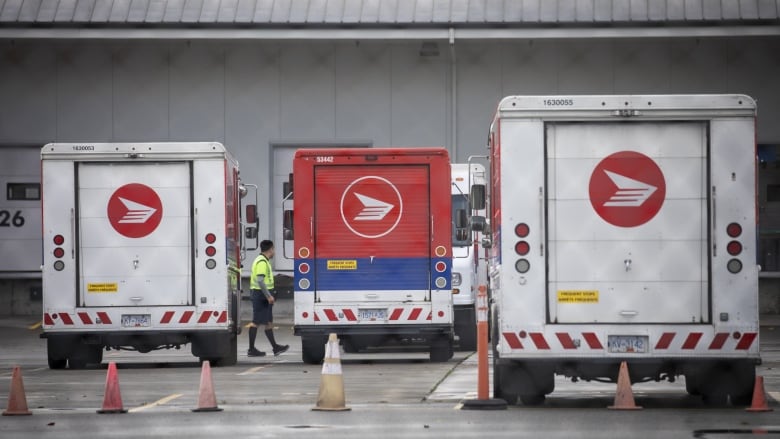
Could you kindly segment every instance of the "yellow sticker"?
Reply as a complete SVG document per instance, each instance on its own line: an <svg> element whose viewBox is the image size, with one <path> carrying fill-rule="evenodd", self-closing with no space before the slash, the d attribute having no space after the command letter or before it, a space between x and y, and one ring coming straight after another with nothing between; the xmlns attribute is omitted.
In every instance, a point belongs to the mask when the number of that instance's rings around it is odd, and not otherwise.
<svg viewBox="0 0 780 439"><path fill-rule="evenodd" d="M91 293L111 293L118 292L118 283L87 283L87 291Z"/></svg>
<svg viewBox="0 0 780 439"><path fill-rule="evenodd" d="M596 290L559 290L557 293L559 303L599 303L599 292Z"/></svg>
<svg viewBox="0 0 780 439"><path fill-rule="evenodd" d="M327 260L327 270L357 270L357 260Z"/></svg>

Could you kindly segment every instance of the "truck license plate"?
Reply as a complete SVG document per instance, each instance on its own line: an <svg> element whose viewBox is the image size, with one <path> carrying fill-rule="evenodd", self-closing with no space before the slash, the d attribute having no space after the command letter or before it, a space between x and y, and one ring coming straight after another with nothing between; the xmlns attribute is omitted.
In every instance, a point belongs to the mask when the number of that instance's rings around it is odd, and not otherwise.
<svg viewBox="0 0 780 439"><path fill-rule="evenodd" d="M362 321L374 321L387 320L387 309L359 309L359 319Z"/></svg>
<svg viewBox="0 0 780 439"><path fill-rule="evenodd" d="M122 327L151 327L151 315L145 314L147 315L121 315L121 321Z"/></svg>
<svg viewBox="0 0 780 439"><path fill-rule="evenodd" d="M608 348L610 353L646 353L648 344L648 336L608 336Z"/></svg>

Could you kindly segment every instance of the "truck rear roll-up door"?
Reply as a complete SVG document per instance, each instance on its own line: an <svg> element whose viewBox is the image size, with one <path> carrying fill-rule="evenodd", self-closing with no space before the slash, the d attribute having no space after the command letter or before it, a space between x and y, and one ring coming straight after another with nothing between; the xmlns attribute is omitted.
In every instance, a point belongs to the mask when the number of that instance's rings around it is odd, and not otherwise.
<svg viewBox="0 0 780 439"><path fill-rule="evenodd" d="M547 173L549 276L548 296L551 320L561 323L692 323L708 319L708 213L706 124L700 123L613 123L568 124L547 125Z"/></svg>
<svg viewBox="0 0 780 439"><path fill-rule="evenodd" d="M315 216L314 223L316 270L316 293L320 301L348 301L360 300L395 301L402 300L421 301L429 298L431 217L429 194L429 170L427 166L362 165L358 166L321 166L315 168Z"/></svg>
<svg viewBox="0 0 780 439"><path fill-rule="evenodd" d="M191 213L190 168L187 163L172 163L82 163L78 165L78 230L80 242L80 271L79 287L83 306L137 306L192 305L191 263Z"/></svg>

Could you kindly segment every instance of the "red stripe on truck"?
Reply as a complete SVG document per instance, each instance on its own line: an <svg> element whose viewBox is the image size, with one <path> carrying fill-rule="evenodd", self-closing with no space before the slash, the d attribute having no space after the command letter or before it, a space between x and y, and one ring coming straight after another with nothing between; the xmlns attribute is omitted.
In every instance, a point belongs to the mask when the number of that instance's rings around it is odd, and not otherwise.
<svg viewBox="0 0 780 439"><path fill-rule="evenodd" d="M668 349L676 334L674 333L670 333L666 332L668 333L663 333L656 345L655 348L657 350L664 349Z"/></svg>
<svg viewBox="0 0 780 439"><path fill-rule="evenodd" d="M583 337L585 338L586 342L591 349L603 349L603 346L600 342L597 335L596 334L591 332L586 332L588 333L583 333Z"/></svg>
<svg viewBox="0 0 780 439"><path fill-rule="evenodd" d="M745 350L749 349L753 342L756 338L758 334L756 333L744 333L736 347L737 350Z"/></svg>
<svg viewBox="0 0 780 439"><path fill-rule="evenodd" d="M542 333L530 333L530 336L535 345L536 345L537 349L549 350L550 348L549 344L547 342Z"/></svg>
<svg viewBox="0 0 780 439"><path fill-rule="evenodd" d="M723 346L728 338L729 333L717 333L709 346L710 351L711 350L717 350L722 349Z"/></svg>
<svg viewBox="0 0 780 439"><path fill-rule="evenodd" d="M690 350L695 349L699 341L703 334L699 332L694 332L689 334L681 348L685 350Z"/></svg>
<svg viewBox="0 0 780 439"><path fill-rule="evenodd" d="M99 319L102 324L112 324L112 321L109 316L108 313L104 312L98 312L97 314Z"/></svg>
<svg viewBox="0 0 780 439"><path fill-rule="evenodd" d="M523 349L523 346L520 340L517 335L517 334L509 332L504 332L503 335L507 342L507 343L511 349Z"/></svg>
<svg viewBox="0 0 780 439"><path fill-rule="evenodd" d="M93 324L92 320L87 312L79 312L78 315L83 324L88 325L89 325Z"/></svg>
<svg viewBox="0 0 780 439"><path fill-rule="evenodd" d="M556 335L559 341L564 349L576 349L576 347L570 335L567 333L559 332L561 333L556 333Z"/></svg>
<svg viewBox="0 0 780 439"><path fill-rule="evenodd" d="M172 319L175 313L172 311L169 311L165 312L160 322L162 324L169 324Z"/></svg>

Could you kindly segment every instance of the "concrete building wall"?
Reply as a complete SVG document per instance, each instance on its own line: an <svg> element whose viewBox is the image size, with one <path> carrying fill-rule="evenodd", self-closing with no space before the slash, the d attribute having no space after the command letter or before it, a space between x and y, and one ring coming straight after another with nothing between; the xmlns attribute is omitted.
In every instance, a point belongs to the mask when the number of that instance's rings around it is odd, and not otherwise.
<svg viewBox="0 0 780 439"><path fill-rule="evenodd" d="M271 192L273 174L283 175L288 163L273 163L272 145L301 145L447 146L454 161L465 161L470 155L485 155L488 125L499 99L510 94L747 93L758 100L758 142L780 144L780 38L762 38L529 40L457 42L454 48L439 42L421 54L422 42L352 41L289 42L5 40L0 41L0 157L4 147L39 146L49 142L148 141L214 140L224 142L240 161L243 180L260 184L261 211L267 212L259 234L270 237L281 216L270 209L277 194Z"/></svg>

